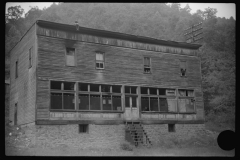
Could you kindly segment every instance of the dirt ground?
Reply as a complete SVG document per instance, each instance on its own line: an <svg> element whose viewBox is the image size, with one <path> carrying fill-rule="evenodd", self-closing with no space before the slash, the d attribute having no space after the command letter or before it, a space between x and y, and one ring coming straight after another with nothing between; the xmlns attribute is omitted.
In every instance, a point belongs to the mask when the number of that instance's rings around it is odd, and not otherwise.
<svg viewBox="0 0 240 160"><path fill-rule="evenodd" d="M162 148L158 147L146 148L144 147L134 148L133 151L116 150L98 149L85 149L83 150L66 147L48 148L33 147L29 148L11 147L7 147L5 148L5 152L6 156L216 156L233 157L235 154L235 150L227 151L225 151L220 148L216 146L211 146L213 147L189 147L179 148L175 147L171 148Z"/></svg>

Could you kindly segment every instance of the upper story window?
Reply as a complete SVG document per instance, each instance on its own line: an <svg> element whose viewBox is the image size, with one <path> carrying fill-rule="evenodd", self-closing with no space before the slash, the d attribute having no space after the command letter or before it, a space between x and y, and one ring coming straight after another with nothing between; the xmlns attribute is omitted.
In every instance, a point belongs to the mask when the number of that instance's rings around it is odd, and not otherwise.
<svg viewBox="0 0 240 160"><path fill-rule="evenodd" d="M15 78L18 78L18 59L15 64Z"/></svg>
<svg viewBox="0 0 240 160"><path fill-rule="evenodd" d="M180 61L180 69L181 77L187 76L186 75L186 61Z"/></svg>
<svg viewBox="0 0 240 160"><path fill-rule="evenodd" d="M102 52L96 52L96 69L104 69L104 53Z"/></svg>
<svg viewBox="0 0 240 160"><path fill-rule="evenodd" d="M66 65L69 66L75 66L75 48L71 48L67 47L66 50Z"/></svg>
<svg viewBox="0 0 240 160"><path fill-rule="evenodd" d="M151 73L151 61L150 57L144 57L144 73Z"/></svg>
<svg viewBox="0 0 240 160"><path fill-rule="evenodd" d="M32 66L32 46L29 50L29 68L33 67Z"/></svg>

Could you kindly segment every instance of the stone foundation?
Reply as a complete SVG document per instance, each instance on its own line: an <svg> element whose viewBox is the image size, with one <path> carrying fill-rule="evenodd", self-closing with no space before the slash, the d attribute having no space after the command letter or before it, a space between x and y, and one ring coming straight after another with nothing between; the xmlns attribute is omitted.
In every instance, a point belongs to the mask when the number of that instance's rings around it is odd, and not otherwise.
<svg viewBox="0 0 240 160"><path fill-rule="evenodd" d="M205 124L175 124L175 132L169 132L168 129L168 124L157 124L155 125L142 125L144 129L151 141L154 145L160 144L162 140L165 140L171 138L175 138L184 140L189 139L195 136L197 132L200 132L204 130L205 128Z"/></svg>

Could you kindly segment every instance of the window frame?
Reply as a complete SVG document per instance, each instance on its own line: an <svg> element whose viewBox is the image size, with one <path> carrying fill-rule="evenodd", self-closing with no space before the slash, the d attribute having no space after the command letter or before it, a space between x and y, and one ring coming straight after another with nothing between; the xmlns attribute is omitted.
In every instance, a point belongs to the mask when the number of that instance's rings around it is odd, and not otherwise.
<svg viewBox="0 0 240 160"><path fill-rule="evenodd" d="M178 112L180 114L196 114L196 109L195 94L195 89L190 89L192 88L188 89L189 88L185 89L187 88L184 89L182 88L178 88L177 91L177 98L178 96L177 100ZM178 103L179 103L179 99L189 99L190 101L193 100L193 110L194 111L190 112L185 111L187 112L180 112L179 109L180 111L179 107L180 107ZM180 96L179 94L179 90L183 90L187 92L188 91L193 91L193 96L185 96L187 95L183 96Z"/></svg>
<svg viewBox="0 0 240 160"><path fill-rule="evenodd" d="M180 77L187 77L187 61L185 60L180 60L179 69L180 67ZM183 76L182 72L182 66L186 67L185 68L185 72ZM184 62L184 66L183 64ZM184 71L184 68L183 69Z"/></svg>
<svg viewBox="0 0 240 160"><path fill-rule="evenodd" d="M96 51L95 54L96 52L95 57L95 69L102 70L106 69L105 68L105 53L100 51ZM97 60L97 54L102 54L103 56L103 60ZM103 68L100 68L100 64L98 68L97 66L97 63L102 64L103 64Z"/></svg>
<svg viewBox="0 0 240 160"><path fill-rule="evenodd" d="M143 59L143 73L146 74L152 74L152 66L151 57L149 56L144 56ZM145 67L145 58L149 58L149 67ZM151 71L149 72L145 72L145 69L149 69Z"/></svg>
<svg viewBox="0 0 240 160"><path fill-rule="evenodd" d="M76 67L77 66L76 63L77 65L76 60L76 48L66 46L65 49L65 66L70 67ZM74 64L72 65L68 65L67 62L67 57L71 55L67 55L67 48L72 49L74 49L74 53L73 58L74 56L74 62L73 60Z"/></svg>

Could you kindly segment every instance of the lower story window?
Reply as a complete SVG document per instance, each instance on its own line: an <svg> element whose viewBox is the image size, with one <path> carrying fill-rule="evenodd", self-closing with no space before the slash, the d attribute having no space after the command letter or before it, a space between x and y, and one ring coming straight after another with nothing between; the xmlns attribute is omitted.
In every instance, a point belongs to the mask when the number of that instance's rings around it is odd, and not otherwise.
<svg viewBox="0 0 240 160"><path fill-rule="evenodd" d="M51 93L51 109L59 109L74 110L75 108L75 100L74 96L75 97L73 93Z"/></svg>
<svg viewBox="0 0 240 160"><path fill-rule="evenodd" d="M89 128L88 124L79 124L79 133L88 133Z"/></svg>
<svg viewBox="0 0 240 160"><path fill-rule="evenodd" d="M168 124L168 132L175 132L175 124Z"/></svg>
<svg viewBox="0 0 240 160"><path fill-rule="evenodd" d="M182 99L178 99L178 105L179 111L180 113L189 112L194 112L194 99L189 99L191 98L187 99L181 98Z"/></svg>

